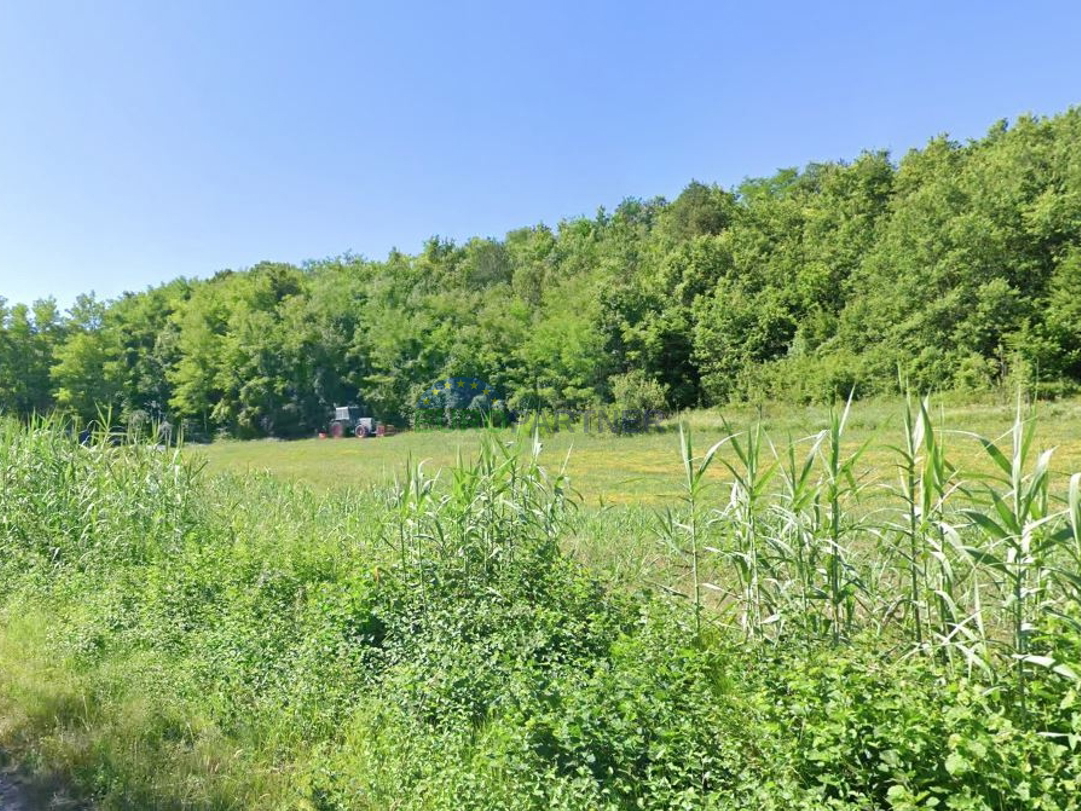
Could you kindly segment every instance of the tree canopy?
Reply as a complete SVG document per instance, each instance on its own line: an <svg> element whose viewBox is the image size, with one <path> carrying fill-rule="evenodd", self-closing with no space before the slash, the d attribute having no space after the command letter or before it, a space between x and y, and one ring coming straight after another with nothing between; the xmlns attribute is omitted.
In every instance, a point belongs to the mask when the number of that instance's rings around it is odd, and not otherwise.
<svg viewBox="0 0 1081 811"><path fill-rule="evenodd" d="M675 199L630 199L594 215L517 229L500 239L474 237L463 244L433 236L416 256L394 251L383 261L347 255L297 266L270 262L200 280L182 279L106 302L84 295L63 315L52 300L13 305L0 298L0 410L21 415L58 409L86 422L106 407L123 420L139 415L182 421L203 433L297 436L319 429L333 405L357 401L383 420L406 421L419 392L436 380L455 376L487 380L506 393L511 408L580 408L615 401L682 408L761 398L809 402L893 392L902 380L916 387L984 389L1021 379L1067 390L1081 380L1081 108L1056 116L997 123L984 138L962 144L941 136L895 161L885 152L865 152L849 162L814 163L727 189L694 181Z"/></svg>

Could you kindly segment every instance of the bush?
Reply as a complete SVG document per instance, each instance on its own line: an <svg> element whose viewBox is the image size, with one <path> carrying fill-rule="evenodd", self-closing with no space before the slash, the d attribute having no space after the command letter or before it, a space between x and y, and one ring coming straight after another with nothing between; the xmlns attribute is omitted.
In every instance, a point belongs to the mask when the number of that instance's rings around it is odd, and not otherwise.
<svg viewBox="0 0 1081 811"><path fill-rule="evenodd" d="M667 407L667 391L665 386L646 375L644 371L636 369L624 374L613 376L610 380L615 407L625 411L650 411L663 412Z"/></svg>
<svg viewBox="0 0 1081 811"><path fill-rule="evenodd" d="M769 576L702 615L669 593L607 586L561 550L577 503L564 476L543 469L537 442L513 448L491 437L477 458L438 483L414 468L393 493L319 494L268 477L208 478L186 457L141 446L82 446L54 426L0 427L0 708L0 746L60 772L103 808L539 809L1077 809L1081 757L1081 706L1069 671L1046 666L1081 662L1080 602L1064 600L1020 629L1031 666L991 654L979 671L946 646L912 646L911 617L895 618L903 599L873 592L857 576L865 562L811 519L842 503L842 492L785 480L795 501L769 501L759 478L733 489L728 510L743 509L745 525L709 519L701 526L670 513L672 530L694 532L704 551L749 568L755 554ZM817 579L829 571L828 558L808 565L794 582L782 556L803 531L819 532L806 554L833 555L847 584L832 597ZM726 622L725 607L772 599L758 626ZM827 601L853 607L843 629L820 621L841 615ZM840 444L844 419L833 417L824 442ZM837 463L826 485L849 479L850 462ZM745 546L752 524L774 547ZM603 514L590 516L595 532L613 531ZM738 446L745 464L756 451L746 438ZM1061 596L1045 581L1041 601ZM1053 572L1074 574L1065 557ZM1003 624L988 605L988 625Z"/></svg>

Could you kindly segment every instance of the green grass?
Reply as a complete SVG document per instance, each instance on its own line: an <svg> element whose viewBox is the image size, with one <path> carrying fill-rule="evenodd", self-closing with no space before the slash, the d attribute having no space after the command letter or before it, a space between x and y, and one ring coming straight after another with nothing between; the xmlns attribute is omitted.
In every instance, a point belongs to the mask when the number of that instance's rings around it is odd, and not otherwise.
<svg viewBox="0 0 1081 811"><path fill-rule="evenodd" d="M719 414L686 414L686 430L639 437L555 435L540 450L529 437L420 434L368 441L224 444L175 452L144 445L82 447L51 423L0 426L0 747L26 768L61 779L105 809L267 809L323 811L775 809L855 811L935 808L1078 811L1081 774L1081 478L1062 475L1076 469L1078 403L1046 405L1038 421L999 405L923 411L891 403L856 405L848 416L821 410L762 410L763 433L730 434ZM733 410L729 424L746 427L760 414ZM589 509L579 510L571 484L584 492ZM985 446L963 431L986 434L996 442Z"/></svg>
<svg viewBox="0 0 1081 811"><path fill-rule="evenodd" d="M484 433L476 430L407 432L392 437L364 440L220 441L207 446L192 446L190 453L207 461L211 472L268 472L285 480L308 483L318 491L353 489L390 484L411 462L423 462L430 473L453 466L459 452L468 458L476 454ZM560 431L543 437L548 460L567 458L570 481L588 506L642 504L661 506L680 496L682 476L675 419L659 432L635 436ZM821 407L771 407L689 412L679 419L691 426L700 444L706 447L726 435L723 419L742 430L761 418L764 431L777 444L814 434L828 426L829 409ZM903 429L898 402L856 403L845 441L853 448L871 442L861 461L861 473L892 482L894 461L887 446L898 442ZM1081 469L1081 400L1040 404L1038 444L1057 449L1053 464L1062 473ZM936 422L947 431L970 432L994 439L1009 432L1016 408L1012 402L993 405L966 405L935 409ZM946 439L958 464L975 472L990 472L986 457L974 439L958 434ZM724 479L718 468L709 475L714 482ZM500 433L508 440L514 436L509 430Z"/></svg>

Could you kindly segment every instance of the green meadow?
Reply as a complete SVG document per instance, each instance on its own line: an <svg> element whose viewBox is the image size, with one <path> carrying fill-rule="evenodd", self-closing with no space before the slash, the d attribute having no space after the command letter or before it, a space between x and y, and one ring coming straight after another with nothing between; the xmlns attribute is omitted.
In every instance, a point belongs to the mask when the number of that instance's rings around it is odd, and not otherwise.
<svg viewBox="0 0 1081 811"><path fill-rule="evenodd" d="M99 434L83 445L60 421L0 422L0 749L30 784L100 809L416 810L844 809L1078 809L1081 764L1081 476L1079 403L948 407L912 400L821 410L771 409L689 413L665 430L642 436L423 431L367 440L223 443L167 448L128 434Z"/></svg>
<svg viewBox="0 0 1081 811"><path fill-rule="evenodd" d="M623 505L664 505L679 495L681 475L677 436L679 423L684 423L707 445L757 423L777 445L812 437L829 425L830 409L824 406L771 405L760 408L742 407L690 412L662 423L659 429L646 434L621 436L610 433L584 433L580 423L567 430L565 420L559 432L544 430L542 438L548 463L566 463L567 475L586 506ZM209 472L267 472L286 480L308 484L317 490L344 490L389 485L413 464L420 463L431 473L454 466L460 454L468 459L477 453L485 432L480 430L428 430L366 440L340 439L225 441L189 447L193 456L206 461ZM1017 406L1005 400L995 403L939 406L934 413L954 457L974 472L986 471L988 462L973 434L996 439L1010 431ZM897 443L903 428L898 400L856 404L846 432L846 443L853 448L868 446L860 462L860 474L892 483L895 473L889 447ZM1043 447L1055 449L1054 464L1061 472L1081 470L1081 400L1039 403L1038 441ZM505 442L513 438L514 431L505 429L497 433ZM721 472L714 469L710 478L721 481Z"/></svg>

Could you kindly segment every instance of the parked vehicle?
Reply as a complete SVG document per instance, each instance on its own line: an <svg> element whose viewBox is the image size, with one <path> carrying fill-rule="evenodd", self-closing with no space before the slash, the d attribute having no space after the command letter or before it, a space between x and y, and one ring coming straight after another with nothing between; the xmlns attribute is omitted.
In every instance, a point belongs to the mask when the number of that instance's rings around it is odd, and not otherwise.
<svg viewBox="0 0 1081 811"><path fill-rule="evenodd" d="M341 438L350 434L359 438L366 438L372 436L383 436L386 432L383 426L372 417L361 415L361 409L356 406L335 406L328 430L329 435L335 438Z"/></svg>

